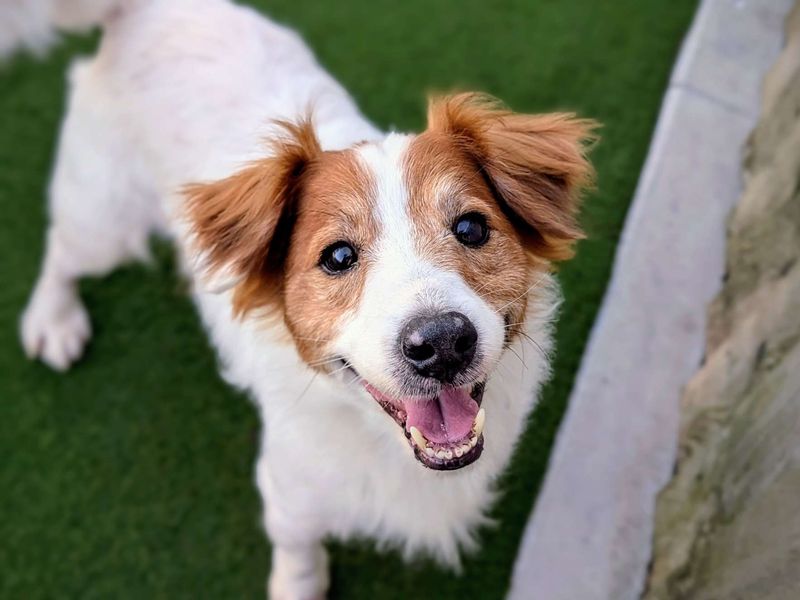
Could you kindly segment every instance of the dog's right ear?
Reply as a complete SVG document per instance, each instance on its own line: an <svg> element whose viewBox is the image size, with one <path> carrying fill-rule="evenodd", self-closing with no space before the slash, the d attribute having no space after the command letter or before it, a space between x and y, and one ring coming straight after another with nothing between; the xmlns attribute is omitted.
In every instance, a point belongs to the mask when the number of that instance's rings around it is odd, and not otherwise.
<svg viewBox="0 0 800 600"><path fill-rule="evenodd" d="M201 272L201 284L207 289L219 292L235 287L233 302L235 312L240 315L254 308L279 307L282 300L283 268L303 175L311 162L322 152L310 120L306 119L298 123L277 122L283 133L273 144L270 156L253 163L233 175L216 182L190 185L185 189L187 215L192 234L192 252L195 257L194 263Z"/></svg>

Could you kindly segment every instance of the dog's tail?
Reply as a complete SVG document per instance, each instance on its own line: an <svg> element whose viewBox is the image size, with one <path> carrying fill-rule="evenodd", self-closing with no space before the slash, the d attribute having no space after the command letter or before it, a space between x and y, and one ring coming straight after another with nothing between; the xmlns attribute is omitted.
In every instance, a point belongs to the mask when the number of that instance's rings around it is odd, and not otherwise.
<svg viewBox="0 0 800 600"><path fill-rule="evenodd" d="M131 0L0 0L0 59L6 58L21 50L25 50L41 56L57 39L57 31L83 31L97 25L101 25Z"/></svg>

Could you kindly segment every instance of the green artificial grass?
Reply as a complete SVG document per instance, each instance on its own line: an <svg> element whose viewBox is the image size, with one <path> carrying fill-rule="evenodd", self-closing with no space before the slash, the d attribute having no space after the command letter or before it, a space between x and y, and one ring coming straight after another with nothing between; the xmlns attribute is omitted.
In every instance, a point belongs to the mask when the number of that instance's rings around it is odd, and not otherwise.
<svg viewBox="0 0 800 600"><path fill-rule="evenodd" d="M259 425L252 405L220 381L212 352L172 265L169 248L158 246L154 264L127 267L104 279L85 281L81 287L96 332L84 360L64 376L25 361L17 340L16 324L38 269L45 225L45 192L57 129L63 111L65 70L73 56L93 50L97 37L70 38L42 61L20 56L0 69L0 415L0 598L262 598L270 553L260 526L260 503L252 480ZM673 59L693 11L695 0L507 0L490 3L478 0L407 0L400 2L263 0L258 6L300 30L323 62L354 95L367 115L382 126L414 130L424 126L424 97L429 90L477 89L493 93L519 111L570 109L603 122L602 141L592 155L598 170L598 191L587 200L583 221L590 237L560 274L566 299L558 329L555 372L501 486L505 493L493 512L497 526L482 533L482 551L467 560L462 577L442 571L425 561L406 567L395 553L377 553L365 542L333 547L333 598L500 598L504 595L523 528L536 495L579 360L608 277L614 248L643 160Z"/></svg>

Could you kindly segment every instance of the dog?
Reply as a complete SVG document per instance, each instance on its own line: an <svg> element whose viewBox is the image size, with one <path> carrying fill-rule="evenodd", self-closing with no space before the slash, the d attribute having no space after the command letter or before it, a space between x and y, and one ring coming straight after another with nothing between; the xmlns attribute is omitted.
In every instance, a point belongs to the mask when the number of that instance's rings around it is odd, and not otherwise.
<svg viewBox="0 0 800 600"><path fill-rule="evenodd" d="M595 123L569 114L518 115L478 92L438 96L429 100L427 128L417 135L381 131L370 123L294 32L227 0L30 0L2 9L13 14L0 29L0 49L44 47L54 29L70 30L99 25L104 32L97 55L71 65L69 97L49 192L49 221L43 265L19 329L25 353L60 371L72 366L90 338L90 320L76 290L79 277L103 275L124 262L145 257L153 233L174 239L180 265L227 382L250 393L264 422L255 478L264 502L264 524L274 550L267 592L273 598L304 599L324 597L329 583L324 539L370 538L410 556L423 553L457 570L461 553L476 548L476 535L497 492L494 484L508 462L549 369L553 324L560 298L552 266L570 257L582 233L576 220L580 196L593 178L587 155Z"/></svg>

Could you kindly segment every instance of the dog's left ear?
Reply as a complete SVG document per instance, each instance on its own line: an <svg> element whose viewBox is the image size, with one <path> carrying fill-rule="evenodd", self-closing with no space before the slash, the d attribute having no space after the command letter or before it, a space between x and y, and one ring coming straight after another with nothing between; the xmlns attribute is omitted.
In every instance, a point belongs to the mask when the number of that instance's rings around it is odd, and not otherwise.
<svg viewBox="0 0 800 600"><path fill-rule="evenodd" d="M253 308L279 308L282 304L283 268L304 176L311 162L322 152L309 118L298 123L279 122L275 125L282 131L273 138L268 156L219 181L188 186L184 191L186 196L186 213L191 231L195 268L201 272L201 284L209 291L222 291L235 287L233 302L235 312L243 313Z"/></svg>
<svg viewBox="0 0 800 600"><path fill-rule="evenodd" d="M598 123L563 113L535 115L517 114L502 108L494 98L476 93L465 93L431 99L428 111L428 130L448 134L475 164L503 209L521 233L528 249L535 256L552 262L572 257L574 242L584 236L576 220L579 198L582 190L592 182L594 171L585 156L589 143L595 139L592 133Z"/></svg>

